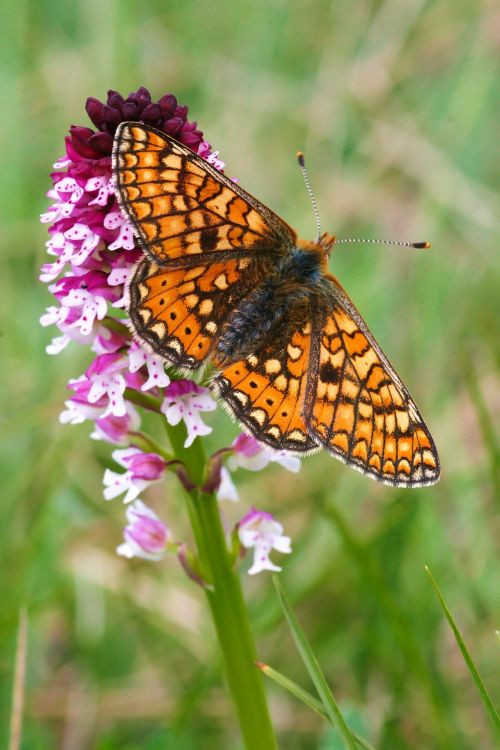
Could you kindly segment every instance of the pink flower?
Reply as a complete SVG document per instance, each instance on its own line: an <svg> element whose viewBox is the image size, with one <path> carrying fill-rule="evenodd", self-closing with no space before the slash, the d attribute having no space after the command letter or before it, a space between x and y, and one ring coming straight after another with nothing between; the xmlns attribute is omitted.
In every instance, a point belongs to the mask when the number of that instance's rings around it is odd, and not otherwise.
<svg viewBox="0 0 500 750"><path fill-rule="evenodd" d="M210 145L207 141L202 141L198 148L198 153L201 157L205 159L217 169L217 170L222 171L225 166L225 162L219 159L219 152L217 151L212 152Z"/></svg>
<svg viewBox="0 0 500 750"><path fill-rule="evenodd" d="M130 432L138 430L140 423L140 417L136 409L130 402L126 401L126 414L118 417L110 414L105 417L100 417L95 420L94 431L89 435L92 439L105 441L116 444L124 444L128 441ZM72 402L66 402L68 405Z"/></svg>
<svg viewBox="0 0 500 750"><path fill-rule="evenodd" d="M238 468L243 468L253 471L259 471L264 468L271 462L279 463L285 468L294 473L300 470L301 463L299 458L291 455L285 451L280 451L276 452L260 443L252 436L242 433L232 443L233 453L228 462L229 468L234 471Z"/></svg>
<svg viewBox="0 0 500 750"><path fill-rule="evenodd" d="M165 415L169 424L177 425L182 419L186 426L188 435L183 447L189 447L197 436L203 436L212 432L212 428L206 425L199 416L200 412L206 412L213 411L216 407L216 403L211 397L207 388L204 388L189 380L182 379L173 382L164 390L165 398L160 409Z"/></svg>
<svg viewBox="0 0 500 750"><path fill-rule="evenodd" d="M136 375L122 374L127 368L127 358L119 352L111 352L98 355L87 369L84 375L70 381L68 387L74 391L74 395L66 402L67 410L61 413L60 421L64 423L78 423L88 419L102 419L111 415L115 417L124 417L127 413L127 404L124 398L124 393L127 386L137 388L144 380Z"/></svg>
<svg viewBox="0 0 500 750"><path fill-rule="evenodd" d="M199 415L216 407L207 390L185 380L172 385L161 357L150 353L134 342L125 325L127 321L123 312L129 305L127 284L131 271L144 254L136 241L132 226L120 209L114 192L111 161L113 139L117 126L124 121L145 122L173 136L219 169L224 166L195 123L188 120L187 107L180 106L173 95L165 95L155 103L146 88L141 88L126 97L110 90L105 103L93 98L87 99L86 110L95 127L72 126L66 139L66 152L54 165L51 188L47 194L51 203L41 219L48 227L49 237L46 246L49 257L41 270L40 279L49 284L52 302L40 319L43 326L56 325L58 333L47 346L47 353L57 354L72 340L87 346L96 356L83 375L70 381L68 386L72 393L59 418L62 423L75 424L90 420L94 423L91 438L126 446L140 425L139 413L127 397L130 391L153 391L155 398L164 393L163 411L171 425L185 421L188 433L186 447L198 436L212 432ZM105 476L105 493L108 498L124 492L126 501L134 500L143 488L163 475L165 467L162 457L129 448L114 454L125 472L108 471ZM223 493L236 492L227 472Z"/></svg>
<svg viewBox="0 0 500 750"><path fill-rule="evenodd" d="M272 549L287 554L291 552L291 538L282 535L283 529L282 525L275 520L271 514L252 508L250 512L243 517L238 525L238 535L241 543L246 549L254 548L254 556L253 563L248 573L253 575L264 570L269 570L279 572L281 568L272 563L269 556Z"/></svg>
<svg viewBox="0 0 500 750"><path fill-rule="evenodd" d="M105 487L103 494L106 500L113 499L119 495L126 493L124 499L125 503L131 502L150 484L162 478L165 470L165 462L162 457L154 453L144 453L135 447L113 451L112 457L115 461L126 469L126 473L119 473L106 469L103 480Z"/></svg>
<svg viewBox="0 0 500 750"><path fill-rule="evenodd" d="M101 333L94 338L91 349L97 354L114 353L121 349L126 349L130 344L130 340L127 334L110 330L106 328L103 328Z"/></svg>
<svg viewBox="0 0 500 750"><path fill-rule="evenodd" d="M163 558L171 534L166 525L159 519L157 515L140 500L136 500L132 505L127 508L126 515L128 523L124 530L125 542L117 548L118 554L128 558L137 557L144 559L156 561Z"/></svg>

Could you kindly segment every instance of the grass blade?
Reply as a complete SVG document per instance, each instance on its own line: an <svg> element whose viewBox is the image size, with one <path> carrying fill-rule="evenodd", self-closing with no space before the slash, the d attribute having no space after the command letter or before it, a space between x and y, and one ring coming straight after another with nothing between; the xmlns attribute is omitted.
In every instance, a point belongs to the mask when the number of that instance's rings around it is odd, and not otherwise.
<svg viewBox="0 0 500 750"><path fill-rule="evenodd" d="M27 613L24 607L20 611L17 642L15 661L14 680L12 696L12 705L10 723L9 750L19 750L21 743L26 672L27 644Z"/></svg>
<svg viewBox="0 0 500 750"><path fill-rule="evenodd" d="M322 702L281 673L264 663L256 662L257 666L265 675L284 688L303 703L328 721L330 721L330 717L326 711ZM358 746L364 750L374 750L373 746L357 734L353 732L352 733Z"/></svg>
<svg viewBox="0 0 500 750"><path fill-rule="evenodd" d="M480 694L482 700L495 729L500 735L500 717L493 703L486 687L465 644L463 639L450 611L446 603L437 583L429 567L425 565L425 569L430 579L436 593L437 597L456 640L465 662Z"/></svg>
<svg viewBox="0 0 500 750"><path fill-rule="evenodd" d="M330 721L338 730L349 750L358 750L355 738L346 723L318 663L289 603L277 575L272 577L278 596L281 605L298 650L324 707L326 713Z"/></svg>

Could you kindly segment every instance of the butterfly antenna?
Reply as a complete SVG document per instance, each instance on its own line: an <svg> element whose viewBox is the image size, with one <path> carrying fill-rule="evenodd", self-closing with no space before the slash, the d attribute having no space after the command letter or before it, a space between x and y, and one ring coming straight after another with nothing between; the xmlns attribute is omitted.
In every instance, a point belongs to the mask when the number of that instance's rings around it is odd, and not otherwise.
<svg viewBox="0 0 500 750"><path fill-rule="evenodd" d="M297 160L305 182L306 188L310 198L315 216L316 220L317 228L317 235L316 242L319 242L321 235L321 225L319 213L315 197L312 190L305 165L304 155L300 150L297 154Z"/></svg>
<svg viewBox="0 0 500 750"><path fill-rule="evenodd" d="M402 246L421 249L426 249L431 247L430 243L426 241L422 242L411 242L391 240L387 240L364 238L345 238L336 240L334 245L350 243L369 243Z"/></svg>

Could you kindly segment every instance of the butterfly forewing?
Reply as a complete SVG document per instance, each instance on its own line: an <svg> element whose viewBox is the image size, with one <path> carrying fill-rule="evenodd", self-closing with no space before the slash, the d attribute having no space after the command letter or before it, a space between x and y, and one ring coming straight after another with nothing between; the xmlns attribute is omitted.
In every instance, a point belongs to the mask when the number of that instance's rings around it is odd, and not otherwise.
<svg viewBox="0 0 500 750"><path fill-rule="evenodd" d="M117 191L121 206L133 225L145 252L151 260L169 266L194 265L260 251L275 254L288 252L296 240L296 234L283 220L189 149L167 135L140 123L123 123L117 130L113 151L113 166Z"/></svg>
<svg viewBox="0 0 500 750"><path fill-rule="evenodd" d="M434 484L439 477L439 461L432 438L407 390L384 355L348 296L333 277L329 277L331 288L330 310L322 319L318 333L319 343L319 356L316 372L311 370L306 401L306 421L311 435L332 454L361 471L384 483L399 486L416 486Z"/></svg>

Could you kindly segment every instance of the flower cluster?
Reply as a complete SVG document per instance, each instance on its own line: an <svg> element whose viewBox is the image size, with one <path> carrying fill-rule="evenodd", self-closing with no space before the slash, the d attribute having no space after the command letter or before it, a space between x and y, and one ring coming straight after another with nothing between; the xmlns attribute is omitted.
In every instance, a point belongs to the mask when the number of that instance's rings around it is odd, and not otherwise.
<svg viewBox="0 0 500 750"><path fill-rule="evenodd" d="M86 110L95 128L72 126L66 139L65 154L55 164L49 196L53 202L40 220L48 225L49 238L46 244L51 260L41 267L40 280L48 284L54 300L39 320L43 326L55 325L59 331L46 348L49 354L58 354L72 341L88 346L93 354L93 359L83 374L67 383L70 393L60 417L60 422L74 424L89 421L93 423L91 438L122 446L113 452L113 459L124 471L106 470L104 476L104 498L110 499L123 495L128 506L125 542L118 548L119 554L159 560L170 545L170 533L164 524L138 497L146 487L162 478L168 467L165 457L137 446L141 417L135 405L148 396L172 426L183 421L187 429L186 447L213 430L202 419L201 414L215 409L216 405L207 389L188 379L171 380L160 357L147 351L133 340L127 326L126 310L127 304L126 283L131 270L143 254L136 242L131 224L121 212L114 191L111 167L111 154L114 134L121 121L136 121L149 124L173 136L220 170L225 166L195 123L188 120L187 107L179 105L175 97L169 94L154 103L148 90L142 87L125 98L115 91L109 91L105 104L93 98L87 99ZM240 467L256 471L275 460L293 472L299 470L299 460L286 455L274 454L247 435L240 435L227 453L230 457L221 472L218 499L238 500L238 493L229 473ZM277 568L268 560L271 548L289 553L289 540L281 535L281 528L271 517L254 510L239 524L239 536L243 547L255 546L256 558L250 572Z"/></svg>

